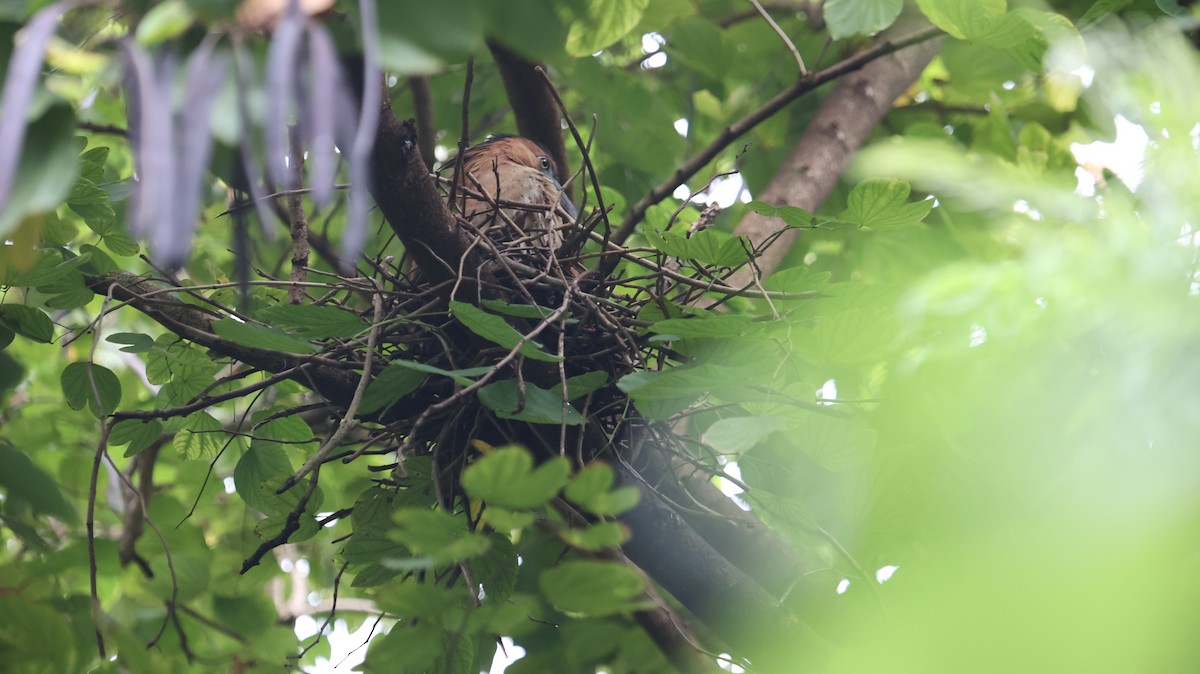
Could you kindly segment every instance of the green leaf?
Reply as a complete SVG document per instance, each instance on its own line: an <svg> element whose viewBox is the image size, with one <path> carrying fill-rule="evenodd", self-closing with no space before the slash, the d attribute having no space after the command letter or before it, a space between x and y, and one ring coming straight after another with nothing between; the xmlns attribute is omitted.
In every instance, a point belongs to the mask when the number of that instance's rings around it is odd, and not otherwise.
<svg viewBox="0 0 1200 674"><path fill-rule="evenodd" d="M568 529L560 533L560 537L566 542L574 547L585 550L594 551L617 547L629 539L629 531L624 525L616 522L602 522L588 527Z"/></svg>
<svg viewBox="0 0 1200 674"><path fill-rule="evenodd" d="M483 513L483 520L489 524L492 528L498 531L509 531L522 530L531 526L536 520L536 516L533 512L516 511L494 505L488 504Z"/></svg>
<svg viewBox="0 0 1200 674"><path fill-rule="evenodd" d="M586 14L571 24L566 43L566 50L569 55L577 57L585 57L604 49L629 34L638 24L643 13L649 4L649 0L586 0Z"/></svg>
<svg viewBox="0 0 1200 674"><path fill-rule="evenodd" d="M6 498L10 499L17 498L28 502L36 513L54 516L67 523L73 524L78 520L75 511L63 495L56 481L35 464L23 453L18 451L6 442L0 442L0 486L5 490Z"/></svg>
<svg viewBox="0 0 1200 674"><path fill-rule="evenodd" d="M699 16L691 16L676 22L670 33L670 58L676 58L689 67L708 77L718 80L724 76L733 61L732 55L724 42L722 30L712 21Z"/></svg>
<svg viewBox="0 0 1200 674"><path fill-rule="evenodd" d="M213 321L212 326L213 332L222 338L244 346L288 353L312 353L318 350L317 346L304 339L286 333L278 329L251 324L230 318Z"/></svg>
<svg viewBox="0 0 1200 674"><path fill-rule="evenodd" d="M115 230L104 235L101 242L115 255L125 257L132 256L138 253L140 248L136 241L123 231Z"/></svg>
<svg viewBox="0 0 1200 674"><path fill-rule="evenodd" d="M545 505L568 481L570 466L566 459L555 456L534 470L532 456L526 449L507 447L488 452L464 471L461 480L463 488L474 498L503 507L516 508L533 508Z"/></svg>
<svg viewBox="0 0 1200 674"><path fill-rule="evenodd" d="M418 388L426 377L424 373L393 361L369 383L361 401L359 409L359 414L370 414L387 407Z"/></svg>
<svg viewBox="0 0 1200 674"><path fill-rule="evenodd" d="M150 47L180 36L185 31L191 26L195 17L187 3L182 0L164 0L150 9L137 25L136 38L138 43L145 47Z"/></svg>
<svg viewBox="0 0 1200 674"><path fill-rule="evenodd" d="M619 515L635 506L640 496L636 487L622 487L614 490L610 490L614 481L613 471L608 465L601 462L593 461L578 472L564 490L564 497L595 515L604 516Z"/></svg>
<svg viewBox="0 0 1200 674"><path fill-rule="evenodd" d="M79 247L80 256L89 258L81 268L83 272L95 275L104 275L119 269L118 265L112 259L109 255L100 249L90 244L84 244Z"/></svg>
<svg viewBox="0 0 1200 674"><path fill-rule="evenodd" d="M450 301L451 314L476 335L509 349L515 348L524 336L501 317L488 313L472 305L456 301ZM558 362L561 358L542 352L534 341L525 341L520 348L519 353L534 360L550 362Z"/></svg>
<svg viewBox="0 0 1200 674"><path fill-rule="evenodd" d="M43 343L48 343L53 339L54 327L49 317L41 310L21 304L0 304L0 324L16 333L33 341Z"/></svg>
<svg viewBox="0 0 1200 674"><path fill-rule="evenodd" d="M128 444L129 446L124 453L124 457L131 457L144 450L161 436L163 432L163 425L159 420L153 420L125 419L114 425L109 436L109 444L116 446Z"/></svg>
<svg viewBox="0 0 1200 674"><path fill-rule="evenodd" d="M554 605L565 612L602 616L632 610L635 606L634 602L641 594L644 588L642 576L635 570L619 563L587 560L572 560L542 572L539 582L543 595Z"/></svg>
<svg viewBox="0 0 1200 674"><path fill-rule="evenodd" d="M127 345L119 350L128 353L149 353L153 348L155 343L153 338L148 335L137 333L129 333L115 333L106 337L106 341L116 344L122 344Z"/></svg>
<svg viewBox="0 0 1200 674"><path fill-rule="evenodd" d="M486 299L482 301L484 307L497 313L521 318L542 319L552 314L555 310L537 305L516 304L512 304L499 300L492 300Z"/></svg>
<svg viewBox="0 0 1200 674"><path fill-rule="evenodd" d="M282 446L276 443L252 441L249 449L242 455L234 469L233 477L235 490L247 505L264 513L279 512L278 500L273 493L293 471L293 467Z"/></svg>
<svg viewBox="0 0 1200 674"><path fill-rule="evenodd" d="M87 362L74 362L65 367L61 376L61 384L68 406L76 410L80 410L87 406L93 414L99 418L113 413L119 405L122 395L121 385L115 374L106 367Z"/></svg>
<svg viewBox="0 0 1200 674"><path fill-rule="evenodd" d="M262 310L258 315L265 323L296 332L305 339L324 339L331 338L352 339L366 332L369 328L368 323L355 313L335 307L303 304L281 304Z"/></svg>
<svg viewBox="0 0 1200 674"><path fill-rule="evenodd" d="M17 386L24 380L26 373L24 366L18 361L7 351L0 351L0 393L13 389ZM0 343L3 343L5 330L0 327ZM8 335L13 334L9 331Z"/></svg>
<svg viewBox="0 0 1200 674"><path fill-rule="evenodd" d="M185 428L177 433L173 441L173 447L185 460L212 460L218 455L228 439L221 423L207 412L199 412L188 416Z"/></svg>
<svg viewBox="0 0 1200 674"><path fill-rule="evenodd" d="M929 199L909 204L910 185L902 180L877 178L865 180L854 187L849 196L846 210L839 216L840 220L860 226L882 231L897 229L917 224L925 218L932 209L933 201Z"/></svg>
<svg viewBox="0 0 1200 674"><path fill-rule="evenodd" d="M56 102L38 119L29 125L21 153L21 159L12 190L7 202L0 211L0 237L6 236L27 216L53 210L65 200L75 182L78 162L78 150L74 138L76 121L71 106Z"/></svg>
<svg viewBox="0 0 1200 674"><path fill-rule="evenodd" d="M522 401L516 380L507 379L489 384L476 391L478 398L483 405L494 412L498 417L542 424L553 424L580 425L586 422L585 418L568 403L565 406L561 396L526 382L524 388L524 397Z"/></svg>
<svg viewBox="0 0 1200 674"><path fill-rule="evenodd" d="M859 467L869 458L867 453L876 445L876 433L859 420L836 418L810 412L802 412L790 418L787 440L817 464L830 471L839 472Z"/></svg>
<svg viewBox="0 0 1200 674"><path fill-rule="evenodd" d="M969 40L988 31L991 25L1006 14L1006 0L916 0L920 9L932 23L957 39Z"/></svg>
<svg viewBox="0 0 1200 674"><path fill-rule="evenodd" d="M110 148L101 146L95 147L82 153L80 157L80 167L79 171L81 179L87 180L94 184L101 182L104 176L105 167L109 156Z"/></svg>
<svg viewBox="0 0 1200 674"><path fill-rule="evenodd" d="M406 368L415 371L447 377L464 386L468 386L474 383L473 377L477 377L491 370L490 367L465 368L456 370L447 370L431 365L414 361L394 360L389 363L389 367L393 366Z"/></svg>
<svg viewBox="0 0 1200 674"><path fill-rule="evenodd" d="M435 62L430 58L431 54L458 61L482 48L485 30L483 9L480 4L469 0L442 0L432 3L378 3L379 21L382 38L410 43L409 51L414 51L415 61L400 64L404 73L411 73Z"/></svg>
<svg viewBox="0 0 1200 674"><path fill-rule="evenodd" d="M776 206L760 201L753 201L748 204L749 209L754 212L767 217L777 217L783 220L789 226L799 228L814 228L822 226L835 219L825 216L818 216L798 207L785 205L781 206Z"/></svg>
<svg viewBox="0 0 1200 674"><path fill-rule="evenodd" d="M441 510L407 508L394 512L393 519L397 526L390 532L391 538L407 547L416 556L427 556L431 561L430 567L462 561L486 553L491 543L488 537L469 530L464 517L455 517Z"/></svg>
<svg viewBox="0 0 1200 674"><path fill-rule="evenodd" d="M87 226L94 232L103 236L112 231L115 220L115 211L108 203L108 196L105 191L86 178L80 176L67 200L68 207L82 218Z"/></svg>
<svg viewBox="0 0 1200 674"><path fill-rule="evenodd" d="M73 271L51 282L37 287L38 292L46 294L45 305L48 309L61 310L71 309L85 306L96 298L96 294L86 286L83 275L79 272Z"/></svg>
<svg viewBox="0 0 1200 674"><path fill-rule="evenodd" d="M688 260L694 260L702 264L724 267L736 267L748 261L749 242L743 237L738 237L713 229L698 232L690 237L684 234L668 231L659 231L649 226L639 229L653 247L673 257Z"/></svg>
<svg viewBox="0 0 1200 674"><path fill-rule="evenodd" d="M518 555L517 548L505 534L494 531L489 536L490 546L487 551L469 562L475 581L482 584L489 598L498 601L505 601L511 596L516 584L518 569Z"/></svg>
<svg viewBox="0 0 1200 674"><path fill-rule="evenodd" d="M714 313L688 318L669 319L661 321L648 328L653 332L672 336L678 338L708 338L719 339L740 337L752 329L751 317L739 315L723 315Z"/></svg>
<svg viewBox="0 0 1200 674"><path fill-rule="evenodd" d="M903 8L903 0L827 0L824 4L824 17L831 35L835 40L856 35L869 35L884 29L892 24Z"/></svg>
<svg viewBox="0 0 1200 674"><path fill-rule="evenodd" d="M600 371L594 371L567 378L566 384L569 400L574 400L594 392L605 386L608 382L608 374ZM557 397L561 399L563 385L559 383L549 390Z"/></svg>
<svg viewBox="0 0 1200 674"><path fill-rule="evenodd" d="M782 430L786 427L786 420L778 417L736 417L715 421L705 432L703 438L705 442L721 453L737 454L748 450L773 433Z"/></svg>
<svg viewBox="0 0 1200 674"><path fill-rule="evenodd" d="M19 287L35 287L51 283L66 276L73 270L79 267L89 260L90 256L86 253L65 259L58 250L43 251L33 265L23 271L18 271L11 267L5 270L3 285Z"/></svg>

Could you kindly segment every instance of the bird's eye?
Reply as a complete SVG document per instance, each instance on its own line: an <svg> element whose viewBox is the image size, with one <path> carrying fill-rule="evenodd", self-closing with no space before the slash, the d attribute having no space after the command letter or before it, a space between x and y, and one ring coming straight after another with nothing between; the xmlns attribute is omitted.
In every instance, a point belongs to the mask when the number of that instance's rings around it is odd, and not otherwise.
<svg viewBox="0 0 1200 674"><path fill-rule="evenodd" d="M538 159L543 170L548 171L550 170L551 166L550 160L544 156L539 156Z"/></svg>

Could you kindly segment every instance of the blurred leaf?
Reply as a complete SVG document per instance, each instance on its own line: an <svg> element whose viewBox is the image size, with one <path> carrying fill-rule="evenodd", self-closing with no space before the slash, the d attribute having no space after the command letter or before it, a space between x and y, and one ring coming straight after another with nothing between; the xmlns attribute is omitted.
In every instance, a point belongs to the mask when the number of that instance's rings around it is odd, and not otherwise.
<svg viewBox="0 0 1200 674"><path fill-rule="evenodd" d="M474 53L483 46L484 30L484 15L480 4L468 0L447 0L436 3L398 3L384 2L378 3L381 42L400 40L406 41L431 54L450 59L458 59ZM422 62L418 57L407 63L401 72L413 74L420 71L411 69Z"/></svg>
<svg viewBox="0 0 1200 674"><path fill-rule="evenodd" d="M889 27L899 15L903 5L903 0L827 0L823 7L824 17L831 35L835 40L856 35L869 35Z"/></svg>
<svg viewBox="0 0 1200 674"><path fill-rule="evenodd" d="M559 534L563 540L574 547L591 551L597 551L618 547L629 538L629 530L623 525L616 522L603 522L584 528L574 528L563 531Z"/></svg>
<svg viewBox="0 0 1200 674"><path fill-rule="evenodd" d="M770 435L787 427L786 419L774 417L735 417L716 421L704 432L703 440L720 453L737 454L748 450Z"/></svg>
<svg viewBox="0 0 1200 674"><path fill-rule="evenodd" d="M7 499L20 499L30 504L36 513L54 516L68 524L75 524L78 518L70 503L66 499L54 479L31 461L28 456L14 448L6 442L0 442L0 486L4 489Z"/></svg>
<svg viewBox="0 0 1200 674"><path fill-rule="evenodd" d="M638 500L638 490L634 487L629 486L611 489L614 479L612 469L606 464L594 461L583 468L574 476L563 492L565 497L594 515L603 516L619 515L635 506Z"/></svg>
<svg viewBox="0 0 1200 674"><path fill-rule="evenodd" d="M749 317L715 314L679 319L667 319L656 323L649 328L653 332L682 339L691 338L734 338L744 335L753 328Z"/></svg>
<svg viewBox="0 0 1200 674"><path fill-rule="evenodd" d="M0 236L8 235L26 216L51 210L63 202L75 182L78 160L78 151L74 141L75 117L69 105L55 104L28 126L11 194L0 210Z"/></svg>
<svg viewBox="0 0 1200 674"><path fill-rule="evenodd" d="M527 450L511 447L494 450L486 454L476 461L462 473L462 487L473 497L501 507L520 508L533 508L545 505L567 483L570 469L568 462L561 457L554 457L534 469L532 457Z"/></svg>
<svg viewBox="0 0 1200 674"><path fill-rule="evenodd" d="M453 516L441 510L413 509L402 509L393 514L393 519L397 526L389 535L403 545L417 557L426 556L431 560L425 568L463 561L485 553L490 547L490 539L484 535L470 531L464 518Z"/></svg>
<svg viewBox="0 0 1200 674"><path fill-rule="evenodd" d="M623 565L611 562L583 560L566 561L542 573L540 584L543 593L550 602L562 611L600 616L631 610L635 599L639 597L644 587L642 578L638 572Z"/></svg>
<svg viewBox="0 0 1200 674"><path fill-rule="evenodd" d="M189 6L184 0L164 0L150 8L137 24L136 39L142 46L150 47L177 37L187 29L195 19Z"/></svg>
<svg viewBox="0 0 1200 674"><path fill-rule="evenodd" d="M649 0L586 0L586 15L578 18L570 26L566 43L566 50L569 55L577 57L588 56L605 48L624 37L638 24L643 13L649 4Z"/></svg>

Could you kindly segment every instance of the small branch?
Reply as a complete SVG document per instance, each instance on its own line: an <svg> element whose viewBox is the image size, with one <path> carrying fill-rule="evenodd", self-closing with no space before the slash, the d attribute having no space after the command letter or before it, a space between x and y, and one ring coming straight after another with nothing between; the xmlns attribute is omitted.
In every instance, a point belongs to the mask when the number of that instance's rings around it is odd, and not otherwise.
<svg viewBox="0 0 1200 674"><path fill-rule="evenodd" d="M318 481L320 466L318 465L311 475L307 489L291 512L289 512L282 530L275 536L263 542L244 562L239 574L243 575L259 564L264 556L272 550L286 543L292 534L298 530L300 525L300 519L311 497L315 491Z"/></svg>
<svg viewBox="0 0 1200 674"><path fill-rule="evenodd" d="M808 75L808 71L798 50L793 42L758 0L749 0L754 7L767 22L776 33L784 42L793 55L798 65L800 77L803 78Z"/></svg>
<svg viewBox="0 0 1200 674"><path fill-rule="evenodd" d="M276 493L281 494L293 486L308 473L317 469L332 450L340 444L341 440L357 423L355 418L364 393L373 376L372 366L379 334L382 324L383 303L381 294L376 292L373 296L374 314L371 330L369 334L363 365L363 371L351 400L337 428L326 441L303 465L300 469L286 480Z"/></svg>
<svg viewBox="0 0 1200 674"><path fill-rule="evenodd" d="M596 171L591 161L587 146L570 116L562 99L545 69L540 66L533 68L544 82L545 88L551 95L553 100L566 120L573 138L582 154L584 163L597 199L597 206L605 223L605 231L609 232L608 216ZM560 173L564 170L560 167Z"/></svg>
<svg viewBox="0 0 1200 674"><path fill-rule="evenodd" d="M470 135L469 130L469 116L470 98L474 74L474 59L467 59L463 93L463 99L461 109L461 130L458 143L458 150L455 160L455 167L447 201L452 207L456 202L456 193L460 186L462 178L462 169L466 151L468 148Z"/></svg>
<svg viewBox="0 0 1200 674"><path fill-rule="evenodd" d="M310 249L308 237L309 232L308 223L304 214L303 201L300 195L293 193L288 198L288 209L292 246L292 252L290 280L298 284L306 283ZM303 172L304 152L299 129L294 125L289 126L291 183L296 186L303 185ZM303 285L293 285L288 288L287 302L298 305L304 297Z"/></svg>
<svg viewBox="0 0 1200 674"><path fill-rule="evenodd" d="M678 168L672 176L652 189L648 195L633 205L628 214L612 237L612 241L618 244L623 243L642 220L649 209L669 196L681 185L697 173L735 140L785 107L794 100L841 76L860 69L875 60L905 48L931 39L941 34L941 30L930 26L906 38L893 41L887 40L821 71L816 72L781 92L752 112L724 129L712 142Z"/></svg>

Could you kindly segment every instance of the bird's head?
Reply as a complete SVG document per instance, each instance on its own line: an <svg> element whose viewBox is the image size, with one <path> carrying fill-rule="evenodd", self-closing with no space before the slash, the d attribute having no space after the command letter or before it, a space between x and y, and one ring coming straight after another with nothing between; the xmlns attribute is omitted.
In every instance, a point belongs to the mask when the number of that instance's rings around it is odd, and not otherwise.
<svg viewBox="0 0 1200 674"><path fill-rule="evenodd" d="M463 158L463 170L491 194L502 200L550 206L555 204L573 220L578 214L576 208L557 179L557 166L549 151L535 141L515 135L496 135L465 151ZM484 210L468 207L464 212Z"/></svg>
<svg viewBox="0 0 1200 674"><path fill-rule="evenodd" d="M496 135L467 150L464 156L464 164L467 171L478 175L491 170L494 166L497 170L530 169L540 172L557 181L557 165L548 151L536 142L519 136L505 135Z"/></svg>

